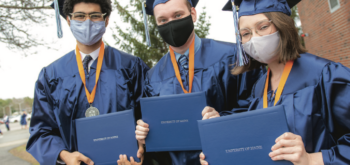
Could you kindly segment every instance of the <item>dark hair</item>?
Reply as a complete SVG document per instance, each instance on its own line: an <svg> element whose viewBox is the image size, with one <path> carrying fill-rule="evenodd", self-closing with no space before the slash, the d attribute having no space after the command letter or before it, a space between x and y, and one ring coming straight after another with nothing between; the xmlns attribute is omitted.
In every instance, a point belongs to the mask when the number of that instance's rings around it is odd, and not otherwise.
<svg viewBox="0 0 350 165"><path fill-rule="evenodd" d="M68 16L70 16L70 13L72 13L75 5L82 2L87 3L92 3L99 4L101 8L101 12L104 13L106 13L105 18L108 16L110 16L112 10L111 1L112 0L65 0L63 7L63 13Z"/></svg>
<svg viewBox="0 0 350 165"><path fill-rule="evenodd" d="M300 54L304 53L307 51L301 44L300 39L297 28L296 28L294 20L292 18L285 14L280 12L269 12L267 13L262 13L270 20L272 20L272 22L275 26L280 36L280 40L276 53L279 54L279 62L281 63L285 63L291 60L294 60L300 57ZM232 71L232 74L236 75L252 70L262 67L266 66L266 64L261 63L255 60L249 56L249 62L247 65L240 67L236 66Z"/></svg>
<svg viewBox="0 0 350 165"><path fill-rule="evenodd" d="M184 0L186 1L186 5L188 8L190 12L192 7L192 6L190 2L188 0Z"/></svg>

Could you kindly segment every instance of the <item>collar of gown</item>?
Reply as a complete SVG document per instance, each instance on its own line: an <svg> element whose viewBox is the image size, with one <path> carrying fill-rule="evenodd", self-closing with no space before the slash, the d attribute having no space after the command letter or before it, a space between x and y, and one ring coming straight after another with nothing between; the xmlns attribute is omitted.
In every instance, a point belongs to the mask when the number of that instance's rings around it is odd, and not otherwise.
<svg viewBox="0 0 350 165"><path fill-rule="evenodd" d="M98 48L89 54L92 58L92 61L94 61L98 58L100 49L100 47L98 47ZM80 51L79 51L81 55L81 59L83 60L84 59L86 55L89 55L84 53ZM103 46L106 47L106 46L107 45ZM76 49L75 51L77 51Z"/></svg>
<svg viewBox="0 0 350 165"><path fill-rule="evenodd" d="M201 45L201 40L195 33L195 53L198 51ZM176 59L177 62L178 60L182 54L180 54L174 51ZM185 53L184 56L185 54L188 58L189 54L189 48Z"/></svg>

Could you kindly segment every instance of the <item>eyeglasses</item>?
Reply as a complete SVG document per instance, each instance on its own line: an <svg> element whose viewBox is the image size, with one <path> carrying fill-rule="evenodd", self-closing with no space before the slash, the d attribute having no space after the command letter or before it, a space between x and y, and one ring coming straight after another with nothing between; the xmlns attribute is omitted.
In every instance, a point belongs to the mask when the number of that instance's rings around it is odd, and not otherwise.
<svg viewBox="0 0 350 165"><path fill-rule="evenodd" d="M240 30L241 41L243 44L251 40L251 39L253 35L252 30L255 30L256 33L261 36L268 35L271 33L272 29L272 20L265 20L261 21L256 24L254 29L245 28L241 29Z"/></svg>
<svg viewBox="0 0 350 165"><path fill-rule="evenodd" d="M107 13L102 14L104 13L95 13L91 14L79 13L71 13L69 14L73 17L71 19L76 21L83 22L85 21L87 17L89 17L91 21L95 22L104 21L104 17L106 14Z"/></svg>

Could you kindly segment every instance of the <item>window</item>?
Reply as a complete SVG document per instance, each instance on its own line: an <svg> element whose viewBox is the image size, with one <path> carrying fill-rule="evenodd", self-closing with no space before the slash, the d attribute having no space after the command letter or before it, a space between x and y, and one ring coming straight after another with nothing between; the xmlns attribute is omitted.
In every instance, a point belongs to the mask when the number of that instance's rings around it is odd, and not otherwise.
<svg viewBox="0 0 350 165"><path fill-rule="evenodd" d="M330 8L330 12L332 13L341 7L340 6L339 0L328 0L328 1Z"/></svg>

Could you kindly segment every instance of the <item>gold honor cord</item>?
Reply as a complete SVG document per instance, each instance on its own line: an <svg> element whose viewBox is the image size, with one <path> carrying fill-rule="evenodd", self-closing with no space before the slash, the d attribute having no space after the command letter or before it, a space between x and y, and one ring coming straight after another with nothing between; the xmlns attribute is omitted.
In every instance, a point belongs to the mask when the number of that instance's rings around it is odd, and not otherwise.
<svg viewBox="0 0 350 165"><path fill-rule="evenodd" d="M102 42L99 53L97 65L96 74L95 86L94 87L92 93L89 92L86 86L86 83L85 74L81 57L80 51L78 45L76 48L76 58L80 76L85 88L85 90L88 102L90 103L90 108L88 108L85 115L86 115L86 117L96 116L99 115L99 112L97 108L91 106L94 100L96 92L97 85L102 67L103 60L104 56L104 43Z"/></svg>
<svg viewBox="0 0 350 165"><path fill-rule="evenodd" d="M194 47L195 39L193 39L193 40L190 47L189 56L189 91L186 90L183 85L180 73L177 62L175 56L174 52L171 47L170 48L169 46L171 59L173 66L177 79L181 86L185 94L186 93L191 93L192 89L192 87L194 76L194 53L195 55Z"/></svg>
<svg viewBox="0 0 350 165"><path fill-rule="evenodd" d="M285 66L283 71L282 76L280 80L278 88L276 93L274 105L274 107L279 100L285 86L285 84L288 78L293 65L294 61L288 61ZM267 94L269 81L270 69L269 67L267 74L267 76L265 86L263 100L263 107L266 108L268 107Z"/></svg>

